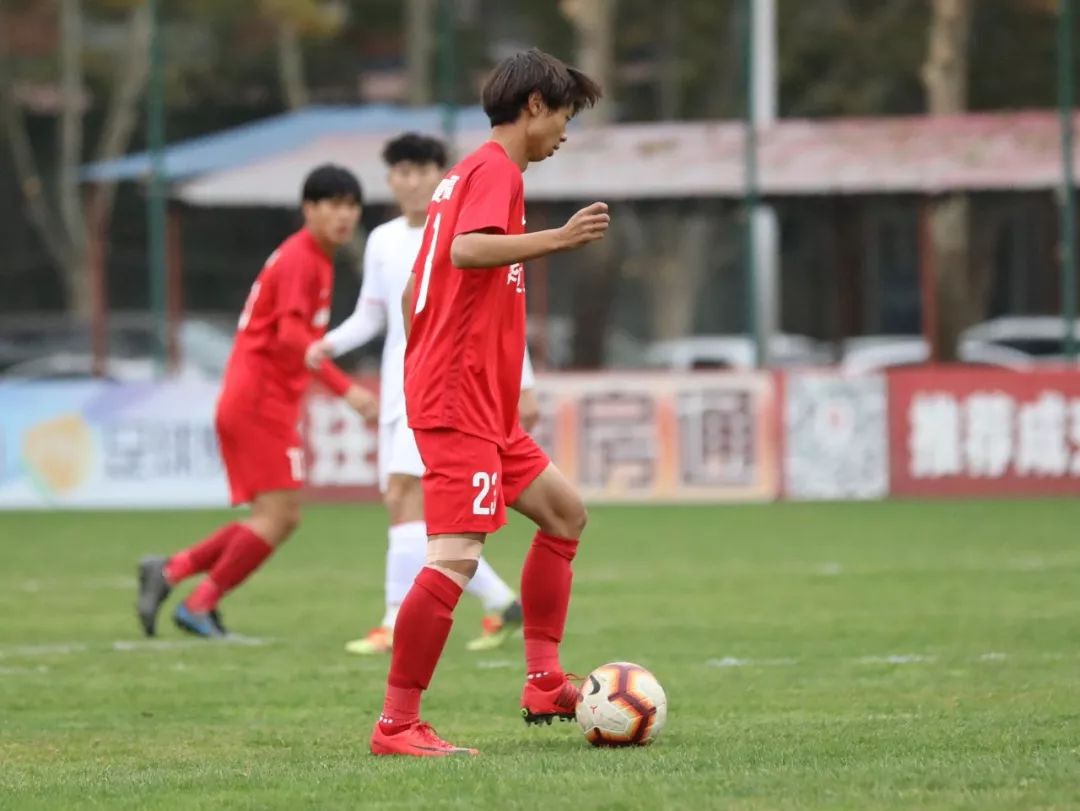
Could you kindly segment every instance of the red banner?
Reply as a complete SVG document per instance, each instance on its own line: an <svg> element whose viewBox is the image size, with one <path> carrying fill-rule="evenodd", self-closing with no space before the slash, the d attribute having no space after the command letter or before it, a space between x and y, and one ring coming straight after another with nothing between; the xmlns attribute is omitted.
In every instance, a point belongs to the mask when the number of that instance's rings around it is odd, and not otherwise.
<svg viewBox="0 0 1080 811"><path fill-rule="evenodd" d="M937 370L898 370L889 374L889 416L891 493L895 496L964 496L1080 494L1080 371L1062 370L1022 373L994 370L953 368Z"/></svg>

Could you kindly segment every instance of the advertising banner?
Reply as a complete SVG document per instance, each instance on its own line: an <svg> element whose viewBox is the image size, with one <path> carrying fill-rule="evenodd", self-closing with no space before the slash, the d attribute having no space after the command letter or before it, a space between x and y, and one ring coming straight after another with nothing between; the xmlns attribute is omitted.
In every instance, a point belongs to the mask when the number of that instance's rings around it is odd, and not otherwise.
<svg viewBox="0 0 1080 811"><path fill-rule="evenodd" d="M536 436L567 475L592 502L657 502L759 500L776 498L778 485L773 377L766 374L618 374L541 376L537 383L543 417ZM0 508L83 508L221 507L228 504L228 491L212 424L218 386L206 382L128 384L83 382L0 383ZM315 390L307 400L301 424L309 501L377 501L377 426L367 425L339 399Z"/></svg>
<svg viewBox="0 0 1080 811"><path fill-rule="evenodd" d="M891 494L905 496L966 496L1037 495L1080 493L1080 374L1071 370L1042 371L1021 373L986 369L954 370L899 370L889 374Z"/></svg>
<svg viewBox="0 0 1080 811"><path fill-rule="evenodd" d="M0 384L0 508L222 506L228 503L226 485L213 426L213 410L217 395L217 385L192 383L130 384L84 382L9 382Z"/></svg>
<svg viewBox="0 0 1080 811"><path fill-rule="evenodd" d="M887 399L886 383L883 376L850 377L831 372L789 372L784 378L784 496L798 500L849 500L879 499L887 496L889 484Z"/></svg>
<svg viewBox="0 0 1080 811"><path fill-rule="evenodd" d="M538 384L542 418L535 437L589 502L658 502L766 500L776 498L778 487L774 383L770 374L703 373L638 373L567 374L539 377Z"/></svg>

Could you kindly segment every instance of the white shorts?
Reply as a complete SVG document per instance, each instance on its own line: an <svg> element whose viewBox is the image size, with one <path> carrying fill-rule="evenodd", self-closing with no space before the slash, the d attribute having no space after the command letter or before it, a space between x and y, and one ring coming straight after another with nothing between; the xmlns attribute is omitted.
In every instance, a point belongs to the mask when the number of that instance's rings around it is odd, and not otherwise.
<svg viewBox="0 0 1080 811"><path fill-rule="evenodd" d="M407 417L403 416L392 422L380 424L377 462L380 491L386 492L389 476L393 474L407 475L419 478L423 475L425 467L416 444L413 431L407 426Z"/></svg>

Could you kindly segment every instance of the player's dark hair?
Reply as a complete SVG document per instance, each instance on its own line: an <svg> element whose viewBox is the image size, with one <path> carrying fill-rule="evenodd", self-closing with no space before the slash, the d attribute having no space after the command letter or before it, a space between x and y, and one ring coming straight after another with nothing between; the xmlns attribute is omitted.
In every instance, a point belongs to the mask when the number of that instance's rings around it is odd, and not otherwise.
<svg viewBox="0 0 1080 811"><path fill-rule="evenodd" d="M447 152L444 143L438 139L412 132L408 132L393 139L385 144L382 154L384 162L390 167L403 162L409 162L421 165L433 163L440 169L445 169L447 165Z"/></svg>
<svg viewBox="0 0 1080 811"><path fill-rule="evenodd" d="M538 91L549 108L555 109L570 106L575 114L585 108L593 106L602 95L602 90L596 81L577 69L568 66L554 56L534 48L516 54L500 62L486 81L482 90L482 104L492 126L515 122L533 92Z"/></svg>
<svg viewBox="0 0 1080 811"><path fill-rule="evenodd" d="M317 202L328 199L345 198L353 198L357 204L362 204L363 200L360 182L354 174L346 168L332 164L323 164L312 170L307 176L303 185L302 198L304 202Z"/></svg>

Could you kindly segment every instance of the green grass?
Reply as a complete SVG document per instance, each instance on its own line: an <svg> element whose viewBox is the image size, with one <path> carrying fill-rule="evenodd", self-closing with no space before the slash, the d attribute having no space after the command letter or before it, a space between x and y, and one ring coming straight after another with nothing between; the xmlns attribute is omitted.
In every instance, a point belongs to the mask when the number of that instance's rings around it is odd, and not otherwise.
<svg viewBox="0 0 1080 811"><path fill-rule="evenodd" d="M380 510L372 507L311 508L298 536L224 607L233 629L269 641L252 647L188 642L168 625L161 635L168 649L118 649L114 643L139 639L131 609L134 562L144 551L171 550L205 534L225 513L0 514L0 808L268 809L441 808L1024 809L1080 807L1080 502L1062 501L595 509L580 556L563 662L579 672L613 659L632 659L654 670L669 693L670 723L656 746L636 751L593 751L571 725L526 729L515 708L522 679L520 645L480 656L462 650L479 625L479 607L465 598L424 713L448 739L480 747L481 758L432 762L371 757L366 740L379 706L387 661L349 658L341 643L370 626L380 614L385 525ZM489 543L489 558L501 571L516 575L529 533L519 520Z"/></svg>

